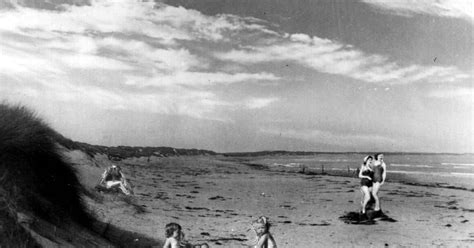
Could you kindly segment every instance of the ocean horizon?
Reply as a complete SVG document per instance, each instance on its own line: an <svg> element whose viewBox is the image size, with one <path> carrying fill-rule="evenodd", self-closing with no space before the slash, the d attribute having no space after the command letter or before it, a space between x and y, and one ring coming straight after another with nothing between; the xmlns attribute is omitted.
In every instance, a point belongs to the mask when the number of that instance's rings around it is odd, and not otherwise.
<svg viewBox="0 0 474 248"><path fill-rule="evenodd" d="M474 154L414 154L384 153L384 160L387 166L387 182L390 182L392 176L405 179L421 183L427 183L440 185L445 184L462 187L474 188ZM310 170L319 171L323 170L329 173L332 171L348 171L352 173L356 171L361 166L363 158L370 154L364 153L320 153L311 155L282 155L260 156L252 158L251 162L271 167L302 168L304 167Z"/></svg>

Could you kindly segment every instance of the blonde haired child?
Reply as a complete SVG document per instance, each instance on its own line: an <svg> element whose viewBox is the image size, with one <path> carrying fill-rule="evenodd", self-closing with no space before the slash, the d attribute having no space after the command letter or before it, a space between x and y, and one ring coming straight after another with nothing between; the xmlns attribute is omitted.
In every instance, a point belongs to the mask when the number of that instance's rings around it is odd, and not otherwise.
<svg viewBox="0 0 474 248"><path fill-rule="evenodd" d="M276 248L277 246L275 241L273 237L269 231L271 225L268 221L268 217L262 216L257 219L257 220L253 221L252 225L253 229L256 233L257 237L256 245L253 247L258 248Z"/></svg>

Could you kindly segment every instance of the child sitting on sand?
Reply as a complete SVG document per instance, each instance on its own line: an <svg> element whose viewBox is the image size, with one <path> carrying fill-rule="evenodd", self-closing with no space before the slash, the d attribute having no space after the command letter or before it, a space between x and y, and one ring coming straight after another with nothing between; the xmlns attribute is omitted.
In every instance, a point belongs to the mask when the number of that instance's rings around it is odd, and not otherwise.
<svg viewBox="0 0 474 248"><path fill-rule="evenodd" d="M164 248L209 248L209 247L206 243L202 244L193 245L189 243L188 243L184 240L184 236L185 236L180 225L176 223L168 223L165 227L165 234L166 238L167 238L163 247Z"/></svg>
<svg viewBox="0 0 474 248"><path fill-rule="evenodd" d="M259 248L276 248L277 246L275 241L273 237L270 233L269 230L271 225L270 224L267 217L261 216L263 217L260 217L251 224L253 228L256 233L257 237L256 245L252 247Z"/></svg>

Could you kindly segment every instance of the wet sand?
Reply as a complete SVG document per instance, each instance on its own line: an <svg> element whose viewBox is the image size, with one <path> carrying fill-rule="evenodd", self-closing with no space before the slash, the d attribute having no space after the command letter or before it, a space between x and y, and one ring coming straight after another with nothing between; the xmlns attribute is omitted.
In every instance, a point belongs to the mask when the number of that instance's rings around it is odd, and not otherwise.
<svg viewBox="0 0 474 248"><path fill-rule="evenodd" d="M272 224L271 230L279 247L463 247L474 247L474 192L467 190L410 185L388 181L383 186L380 193L383 211L392 220L377 219L369 223L355 223L343 218L359 211L360 205L359 179L355 178L323 175L311 175L271 170L263 166L247 164L221 156L191 156L180 157L128 159L118 162L134 186L135 196L129 199L119 195L103 195L95 199L87 198L88 205L101 221L138 234L136 239L145 238L156 240L146 245L160 247L164 236L165 223L176 222L182 225L187 239L193 243L207 242L211 247L244 247L254 241L255 236L250 229L251 220L262 215L269 217ZM78 168L83 182L87 188L92 189L104 167L111 162L104 159L91 162L77 154L70 154Z"/></svg>

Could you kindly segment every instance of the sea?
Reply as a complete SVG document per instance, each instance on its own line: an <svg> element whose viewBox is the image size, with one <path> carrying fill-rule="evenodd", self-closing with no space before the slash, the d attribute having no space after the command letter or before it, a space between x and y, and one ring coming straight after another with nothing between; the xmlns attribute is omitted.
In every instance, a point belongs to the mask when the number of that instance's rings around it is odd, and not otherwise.
<svg viewBox="0 0 474 248"><path fill-rule="evenodd" d="M384 160L387 166L387 181L389 182L391 177L403 181L432 185L462 187L469 189L474 189L474 154L413 154L395 153L397 154L384 153ZM342 172L346 171L350 174L360 168L364 157L370 154L352 153L321 153L310 155L278 155L255 157L251 162L264 165L271 167L282 167L299 169L305 167L314 171L323 171L329 174L332 172Z"/></svg>

